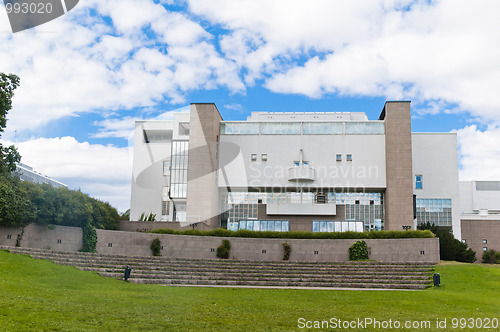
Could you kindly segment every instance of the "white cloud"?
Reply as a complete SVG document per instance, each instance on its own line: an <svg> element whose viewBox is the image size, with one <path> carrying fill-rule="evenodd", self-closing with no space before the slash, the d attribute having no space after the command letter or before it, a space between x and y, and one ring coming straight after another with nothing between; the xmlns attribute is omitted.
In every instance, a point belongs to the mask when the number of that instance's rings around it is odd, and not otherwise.
<svg viewBox="0 0 500 332"><path fill-rule="evenodd" d="M22 162L31 166L36 170L57 180L69 185L71 190L81 188L82 191L92 196L111 203L111 205L123 211L129 208L130 200L131 160L128 148L119 148L109 145L90 144L86 142L78 142L74 137L63 137L59 138L41 138L14 143L22 157ZM13 142L6 142L7 145Z"/></svg>
<svg viewBox="0 0 500 332"><path fill-rule="evenodd" d="M376 0L356 1L246 0L242 1L220 0L189 0L190 10L214 24L221 24L227 31L221 40L221 49L228 58L232 59L246 70L245 81L251 85L260 77L271 91L282 93L296 93L318 98L330 93L359 96L384 96L389 99L411 99L417 103L431 101L448 105L457 105L456 110L466 111L489 120L498 119L500 96L497 92L500 87L500 22L496 14L500 9L500 2L485 0L476 1L473 5L467 0L417 1L398 1Z"/></svg>
<svg viewBox="0 0 500 332"><path fill-rule="evenodd" d="M500 180L500 127L495 125L490 125L487 129L483 130L478 129L476 125L471 125L457 131L459 147L459 155L461 168L459 173L461 181L480 180Z"/></svg>
<svg viewBox="0 0 500 332"><path fill-rule="evenodd" d="M2 72L17 73L21 79L21 85L16 91L13 110L9 114L9 131L38 128L54 120L87 112L96 112L105 115L112 112L140 107L153 107L159 102L179 103L185 101L185 94L191 90L213 88L224 86L234 92L243 91L245 87L238 76L238 68L234 62L223 58L212 43L213 36L200 25L183 14L168 11L161 5L148 0L111 0L101 1L92 0L81 3L67 15L33 29L14 34L0 34ZM109 17L113 25L106 25L104 17ZM91 16L91 11L97 12L98 16ZM2 24L7 32L8 27Z"/></svg>

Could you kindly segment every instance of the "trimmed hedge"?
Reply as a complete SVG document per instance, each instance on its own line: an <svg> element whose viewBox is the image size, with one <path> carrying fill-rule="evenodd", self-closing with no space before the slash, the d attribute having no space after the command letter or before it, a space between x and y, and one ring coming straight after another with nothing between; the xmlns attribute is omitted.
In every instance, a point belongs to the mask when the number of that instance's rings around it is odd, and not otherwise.
<svg viewBox="0 0 500 332"><path fill-rule="evenodd" d="M205 231L195 230L184 230L158 229L152 230L151 233L162 234L182 235L201 236L224 237L260 238L298 239L388 239L411 238L432 238L436 236L429 230L399 231L383 231L361 232L331 232L333 233L307 232L292 231L290 232L254 231L244 230L232 231L220 228Z"/></svg>

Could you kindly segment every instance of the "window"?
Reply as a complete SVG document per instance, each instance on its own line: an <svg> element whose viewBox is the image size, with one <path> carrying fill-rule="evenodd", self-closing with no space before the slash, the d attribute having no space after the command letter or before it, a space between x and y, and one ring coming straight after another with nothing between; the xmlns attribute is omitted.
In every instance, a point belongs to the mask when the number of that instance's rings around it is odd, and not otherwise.
<svg viewBox="0 0 500 332"><path fill-rule="evenodd" d="M363 232L364 226L362 221L312 221L312 232L344 232L348 231L359 232Z"/></svg>
<svg viewBox="0 0 500 332"><path fill-rule="evenodd" d="M257 159L257 154L251 154L251 161L256 161Z"/></svg>
<svg viewBox="0 0 500 332"><path fill-rule="evenodd" d="M294 166L300 166L300 162L298 161L294 161Z"/></svg>
<svg viewBox="0 0 500 332"><path fill-rule="evenodd" d="M267 161L267 157L268 159L267 154L262 154L261 157L262 162L263 161Z"/></svg>
<svg viewBox="0 0 500 332"><path fill-rule="evenodd" d="M168 201L162 201L162 216L168 216L169 214L170 205Z"/></svg>
<svg viewBox="0 0 500 332"><path fill-rule="evenodd" d="M57 241L58 244L62 243L62 241L63 240L59 239Z"/></svg>
<svg viewBox="0 0 500 332"><path fill-rule="evenodd" d="M483 247L483 251L487 251L489 249L487 247Z"/></svg>
<svg viewBox="0 0 500 332"><path fill-rule="evenodd" d="M303 166L309 166L309 162L307 161L303 161Z"/></svg>
<svg viewBox="0 0 500 332"><path fill-rule="evenodd" d="M163 164L163 175L166 176L170 175L170 161L164 161Z"/></svg>
<svg viewBox="0 0 500 332"><path fill-rule="evenodd" d="M186 122L180 122L179 125L179 136L189 136L190 130L190 123Z"/></svg>
<svg viewBox="0 0 500 332"><path fill-rule="evenodd" d="M145 144L146 143L161 143L170 142L172 139L172 131L170 130L143 130L143 135Z"/></svg>
<svg viewBox="0 0 500 332"><path fill-rule="evenodd" d="M346 122L345 132L349 135L350 134L385 134L385 129L383 121L372 121L370 122Z"/></svg>
<svg viewBox="0 0 500 332"><path fill-rule="evenodd" d="M352 161L352 154L347 154L346 157L347 162L348 161Z"/></svg>
<svg viewBox="0 0 500 332"><path fill-rule="evenodd" d="M320 192L318 193L316 193L316 204L326 204L327 202L327 198L325 194Z"/></svg>
<svg viewBox="0 0 500 332"><path fill-rule="evenodd" d="M243 230L243 229L255 231L268 231L285 232L289 232L289 220L241 220L238 222L229 222L228 229L236 231L237 230Z"/></svg>
<svg viewBox="0 0 500 332"><path fill-rule="evenodd" d="M336 157L336 161L342 161L342 155L341 154L337 154Z"/></svg>
<svg viewBox="0 0 500 332"><path fill-rule="evenodd" d="M265 122L261 124L261 134L275 134L286 135L290 134L301 135L301 123L297 122L271 122L269 123Z"/></svg>
<svg viewBox="0 0 500 332"><path fill-rule="evenodd" d="M462 239L462 243L466 244L466 242L467 244L466 239Z"/></svg>
<svg viewBox="0 0 500 332"><path fill-rule="evenodd" d="M416 198L416 214L417 220L419 225L427 223L433 224L437 226L452 226L452 203L451 199Z"/></svg>
<svg viewBox="0 0 500 332"><path fill-rule="evenodd" d="M188 162L188 141L172 141L171 165L170 188L170 196L173 198L186 198L187 194L187 184Z"/></svg>
<svg viewBox="0 0 500 332"><path fill-rule="evenodd" d="M421 175L416 175L415 178L415 188L418 189L423 189L423 183L422 185L423 180L423 176Z"/></svg>
<svg viewBox="0 0 500 332"><path fill-rule="evenodd" d="M483 244L487 244L487 239L483 239Z"/></svg>
<svg viewBox="0 0 500 332"><path fill-rule="evenodd" d="M226 135L250 134L258 135L259 133L259 123L233 122L224 122L226 123L221 123L220 129L220 133Z"/></svg>
<svg viewBox="0 0 500 332"><path fill-rule="evenodd" d="M307 135L316 134L336 134L343 135L343 122L332 122L328 123L324 122L304 122L303 125L303 134Z"/></svg>
<svg viewBox="0 0 500 332"><path fill-rule="evenodd" d="M7 239L11 239L11 234L8 234L7 237Z"/></svg>

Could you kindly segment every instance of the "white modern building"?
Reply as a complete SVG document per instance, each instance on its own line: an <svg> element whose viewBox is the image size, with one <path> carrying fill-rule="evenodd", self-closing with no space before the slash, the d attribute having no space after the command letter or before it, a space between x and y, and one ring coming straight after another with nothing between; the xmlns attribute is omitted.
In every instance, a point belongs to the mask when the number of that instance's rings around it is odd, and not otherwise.
<svg viewBox="0 0 500 332"><path fill-rule="evenodd" d="M26 181L39 184L46 184L50 185L55 188L60 188L62 187L67 188L68 186L63 183L53 179L39 172L35 171L32 167L22 163L16 163L16 173L22 181Z"/></svg>
<svg viewBox="0 0 500 332"><path fill-rule="evenodd" d="M137 121L135 127L133 173L131 207L131 220L138 220L142 214L156 214L156 220L184 226L196 223L203 223L212 227L239 229L287 231L355 231L385 229L393 230L414 229L417 222L429 222L444 226L452 226L456 237L460 236L460 218L457 150L457 139L455 133L411 133L410 102L387 102L378 119L370 120L363 112L343 113L330 112L279 113L255 112L245 121L224 121L214 104L191 104L190 113L177 113L172 121Z"/></svg>

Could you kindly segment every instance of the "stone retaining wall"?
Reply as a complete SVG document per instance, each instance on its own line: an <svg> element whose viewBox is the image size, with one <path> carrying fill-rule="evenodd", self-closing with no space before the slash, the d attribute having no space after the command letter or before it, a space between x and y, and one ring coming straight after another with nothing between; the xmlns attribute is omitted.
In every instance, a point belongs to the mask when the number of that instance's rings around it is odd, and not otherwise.
<svg viewBox="0 0 500 332"><path fill-rule="evenodd" d="M291 261L333 262L348 261L348 249L357 239L292 239L288 240L280 239L232 238L141 233L104 230L97 230L97 252L104 254L111 254L145 256L152 255L150 247L154 238L159 237L162 247L161 253L163 257L182 258L211 259L216 258L216 249L221 244L223 239L228 239L231 244L230 258L241 260L276 261L282 260L283 254L282 243L287 242L291 245L292 251L290 257ZM439 238L412 238L410 239L365 239L369 249L369 259L382 262L416 262L439 263ZM80 228L60 226L50 230L48 226L29 224L25 229L21 245L23 247L49 249L63 251L78 251L82 245L82 232ZM0 245L15 246L17 234L21 232L20 228L0 227ZM9 233L11 237L7 239Z"/></svg>
<svg viewBox="0 0 500 332"><path fill-rule="evenodd" d="M32 223L25 227L24 230L21 241L21 247L45 249L64 251L77 251L81 249L82 245L82 229L77 227L47 225L43 225ZM18 234L22 233L23 228L19 227L6 227L2 226L0 229L0 245L15 246Z"/></svg>

